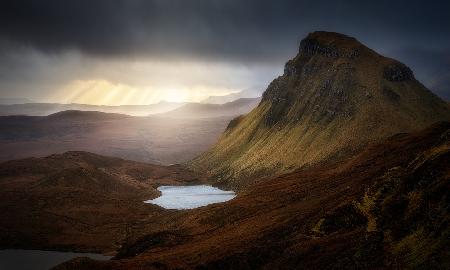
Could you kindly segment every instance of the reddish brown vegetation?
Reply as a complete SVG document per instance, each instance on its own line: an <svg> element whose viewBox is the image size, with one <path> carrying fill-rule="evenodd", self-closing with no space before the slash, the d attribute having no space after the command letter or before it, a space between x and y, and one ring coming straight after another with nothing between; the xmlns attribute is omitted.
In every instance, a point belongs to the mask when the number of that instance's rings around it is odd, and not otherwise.
<svg viewBox="0 0 450 270"><path fill-rule="evenodd" d="M132 227L145 228L147 223L155 223L164 212L162 208L142 203L145 200L158 196L157 185L175 185L202 181L201 178L179 166L160 166L128 161L117 158L110 158L84 152L68 152L61 155L54 155L44 158L34 158L5 162L0 165L0 208L3 214L0 220L0 238L1 248L49 249L104 252L116 250L128 235Z"/></svg>

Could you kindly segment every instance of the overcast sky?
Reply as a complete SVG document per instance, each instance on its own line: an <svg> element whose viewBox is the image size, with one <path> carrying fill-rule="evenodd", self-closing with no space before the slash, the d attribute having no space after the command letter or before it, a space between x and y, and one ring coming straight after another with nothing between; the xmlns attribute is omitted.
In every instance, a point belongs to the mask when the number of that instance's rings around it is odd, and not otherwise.
<svg viewBox="0 0 450 270"><path fill-rule="evenodd" d="M450 100L450 1L327 1L201 0L113 0L35 1L7 0L0 3L0 98L21 97L43 102L74 102L100 104L147 104L161 100L180 101L198 101L209 95L221 95L250 88L262 91L273 78L281 73L285 62L297 53L299 41L310 32L320 30L341 32L355 37L368 46L385 55L396 58L410 66L419 80L444 99Z"/></svg>

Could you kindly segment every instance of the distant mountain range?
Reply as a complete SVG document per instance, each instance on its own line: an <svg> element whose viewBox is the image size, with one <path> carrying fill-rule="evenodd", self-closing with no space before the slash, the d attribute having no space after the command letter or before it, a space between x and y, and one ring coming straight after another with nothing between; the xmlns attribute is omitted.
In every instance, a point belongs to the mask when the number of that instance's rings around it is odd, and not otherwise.
<svg viewBox="0 0 450 270"><path fill-rule="evenodd" d="M248 185L252 179L285 173L304 167L312 166L319 163L335 161L346 157L370 144L400 132L408 132L424 128L435 122L450 119L450 109L448 104L435 95L416 80L411 70L400 62L382 56L362 44L355 39L341 34L326 32L314 32L301 41L298 55L286 63L283 75L273 80L264 93L261 101L257 107L244 117L238 117L231 122L222 138L213 148L190 163L192 168L207 171L219 183L230 185L236 188Z"/></svg>
<svg viewBox="0 0 450 270"><path fill-rule="evenodd" d="M240 92L238 93L221 97L211 97L211 102L204 101L200 103L184 102L172 102L162 101L156 104L144 105L125 105L115 106L95 105L71 103L72 104L48 103L33 103L26 99L0 99L0 116L17 115L44 116L63 111L71 110L84 111L96 111L100 112L125 114L135 116L146 116L156 114L160 114L172 111L185 105L187 106L179 111L173 112L173 116L177 114L181 116L182 112L187 112L191 117L210 112L213 116L233 115L237 115L249 112L256 104L252 104L258 99L257 95L252 95ZM238 110L235 112L226 112L231 106ZM225 106L220 106L231 102L236 102ZM247 97L249 96L255 96L257 97ZM206 115L201 117L209 117Z"/></svg>
<svg viewBox="0 0 450 270"><path fill-rule="evenodd" d="M175 109L185 104L186 103L164 102L160 102L160 103L148 105L132 105L110 106L97 105L79 104L39 103L12 104L4 105L0 105L0 116L15 115L45 116L62 111L70 110L91 111L96 111L108 113L114 113L125 114L135 116L145 116L153 114L162 113Z"/></svg>

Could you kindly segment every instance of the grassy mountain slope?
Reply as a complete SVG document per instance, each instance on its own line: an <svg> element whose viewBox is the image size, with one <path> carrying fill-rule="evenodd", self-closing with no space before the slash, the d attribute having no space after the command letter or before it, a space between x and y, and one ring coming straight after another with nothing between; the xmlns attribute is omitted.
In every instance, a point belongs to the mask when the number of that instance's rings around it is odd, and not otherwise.
<svg viewBox="0 0 450 270"><path fill-rule="evenodd" d="M301 42L299 53L296 57L286 63L284 74L271 82L264 94L258 107L245 116L236 118L231 122L219 142L210 150L189 163L192 168L209 172L218 182L238 188L249 184L252 179L289 172L295 169L342 158L374 142L400 132L407 132L423 128L437 121L450 119L450 110L446 103L432 93L414 78L412 71L402 63L382 56L362 44L355 39L341 34L326 32L315 32L310 34Z"/></svg>

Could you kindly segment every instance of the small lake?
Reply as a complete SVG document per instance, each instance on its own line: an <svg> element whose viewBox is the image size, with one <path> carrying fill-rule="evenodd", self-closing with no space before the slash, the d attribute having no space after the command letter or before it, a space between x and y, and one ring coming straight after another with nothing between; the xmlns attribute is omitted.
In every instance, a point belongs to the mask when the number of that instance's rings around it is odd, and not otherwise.
<svg viewBox="0 0 450 270"><path fill-rule="evenodd" d="M180 210L185 209L191 209L215 203L219 203L228 201L232 199L237 195L232 191L226 191L207 185L198 185L194 186L161 186L157 188L161 193L160 197L150 200L144 201L144 202L158 205L166 209L176 209Z"/></svg>
<svg viewBox="0 0 450 270"><path fill-rule="evenodd" d="M0 250L0 269L10 270L47 270L59 264L74 258L77 257L87 257L98 260L107 260L111 258L110 256L105 256L100 254L86 253L61 252L53 251L27 250Z"/></svg>

